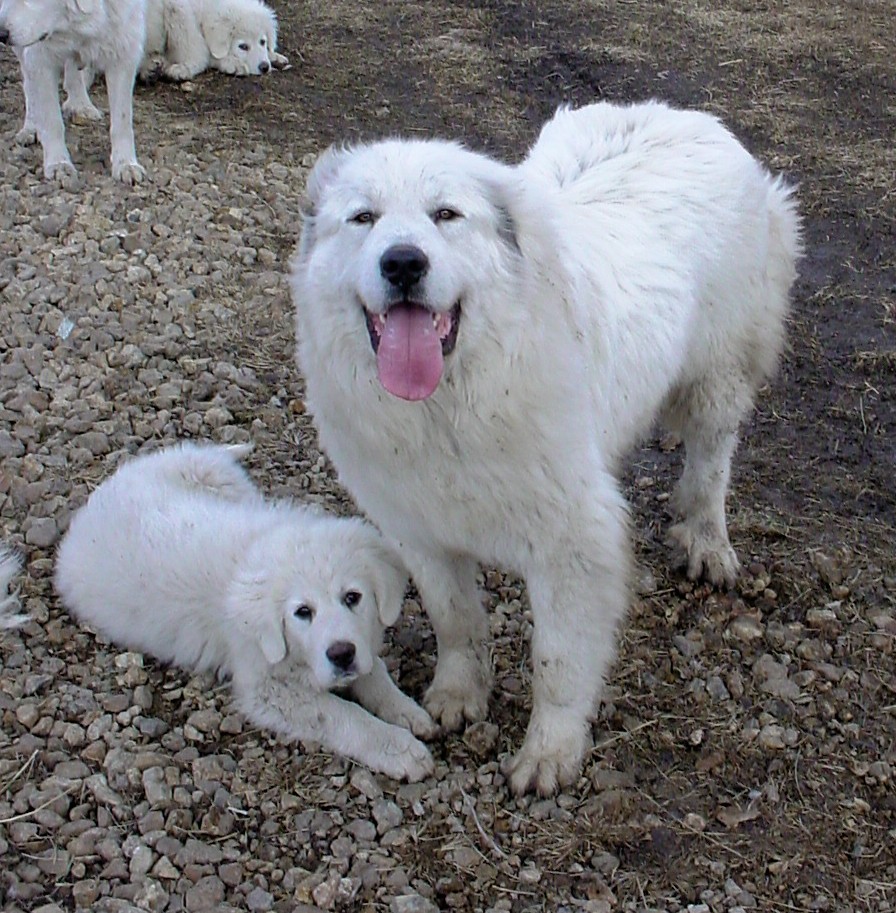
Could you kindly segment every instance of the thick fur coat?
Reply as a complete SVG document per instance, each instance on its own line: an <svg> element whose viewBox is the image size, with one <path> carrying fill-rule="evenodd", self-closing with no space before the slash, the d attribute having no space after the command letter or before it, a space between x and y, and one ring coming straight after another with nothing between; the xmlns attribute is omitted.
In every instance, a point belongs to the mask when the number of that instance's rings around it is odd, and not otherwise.
<svg viewBox="0 0 896 913"><path fill-rule="evenodd" d="M291 277L297 317L298 359L321 441L358 504L399 548L431 616L439 646L438 666L425 702L436 720L452 728L486 715L490 682L486 620L475 580L480 561L509 568L525 576L533 614L533 708L523 747L504 765L514 791L549 793L577 778L589 740L588 721L615 653L616 630L628 607L631 564L626 505L619 485L620 460L658 418L683 437L687 454L675 501L680 517L670 536L690 576L730 585L739 567L726 530L725 498L739 425L778 358L800 242L797 209L789 189L765 170L718 121L707 114L673 110L658 102L622 107L606 103L556 112L521 165L509 166L446 141L392 140L324 153L308 180L306 218Z"/></svg>

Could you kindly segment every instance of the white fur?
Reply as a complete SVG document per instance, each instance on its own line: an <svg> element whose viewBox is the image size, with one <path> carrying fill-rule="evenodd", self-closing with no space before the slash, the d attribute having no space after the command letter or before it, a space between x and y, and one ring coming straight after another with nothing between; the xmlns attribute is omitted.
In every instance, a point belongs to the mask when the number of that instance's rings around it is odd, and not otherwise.
<svg viewBox="0 0 896 913"><path fill-rule="evenodd" d="M309 177L306 222L293 266L292 289L297 309L298 360L323 445L360 506L397 545L421 592L438 638L439 662L426 702L433 716L450 729L485 716L490 683L485 618L475 580L478 562L506 566L525 576L534 617L532 714L522 750L505 765L513 790L548 794L577 777L588 742L588 720L615 652L616 629L628 606L630 563L626 505L617 482L621 458L658 417L682 434L688 454L676 501L682 520L671 531L691 575L730 584L739 567L726 531L724 503L737 428L778 357L799 245L798 217L789 190L765 171L714 117L649 103L623 107L605 104L557 111L522 164L511 167L443 141L392 140L324 154ZM380 316L396 293L381 271L382 254L397 243L423 250L430 264L413 297L442 318L460 303L456 345L432 394L412 403L389 394L380 382L363 309Z"/></svg>
<svg viewBox="0 0 896 913"><path fill-rule="evenodd" d="M65 129L59 99L59 84L64 72L67 97L64 110L78 119L96 120L102 117L86 93L94 70L105 73L110 112L111 168L113 177L129 185L144 180L145 173L136 156L133 126L133 89L136 73L142 57L145 32L145 0L0 0L0 27L6 31L22 67L26 107L24 124L16 138L25 144L39 139L43 149L43 170L47 178L56 178L76 172L65 142ZM92 74L86 78L83 69Z"/></svg>
<svg viewBox="0 0 896 913"><path fill-rule="evenodd" d="M384 625L396 622L408 575L374 528L358 519L338 519L292 503L264 501L236 460L251 448L185 444L128 461L97 489L74 517L59 550L54 582L68 610L118 644L194 671L212 670L232 677L235 702L252 722L294 739L309 740L397 778L418 780L433 770L428 749L411 733L430 736L436 729L427 713L397 688L378 654ZM341 669L327 654L337 644L354 648L352 663ZM310 620L296 616L298 606L309 606L314 615ZM342 688L366 708L329 692ZM347 606L349 592L361 598L353 608Z"/></svg>
<svg viewBox="0 0 896 913"><path fill-rule="evenodd" d="M227 74L240 76L266 74L273 67L283 68L289 60L277 51L277 22L273 11L260 0L148 0L147 15L147 36L145 57L141 70L145 77L160 67L163 74L172 80L187 80L211 67Z"/></svg>
<svg viewBox="0 0 896 913"><path fill-rule="evenodd" d="M12 590L12 582L22 569L21 559L13 552L4 545L0 544L0 630L7 630L17 628L29 620L29 615L20 613L20 604L17 590Z"/></svg>

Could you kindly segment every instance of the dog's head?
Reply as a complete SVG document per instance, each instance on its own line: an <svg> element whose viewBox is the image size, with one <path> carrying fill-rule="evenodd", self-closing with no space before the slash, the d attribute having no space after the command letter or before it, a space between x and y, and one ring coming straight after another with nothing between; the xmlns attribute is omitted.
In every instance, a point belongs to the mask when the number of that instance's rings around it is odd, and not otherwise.
<svg viewBox="0 0 896 913"><path fill-rule="evenodd" d="M100 0L35 0L0 0L0 43L7 43L22 50L60 34L77 31L79 25L94 15L100 4Z"/></svg>
<svg viewBox="0 0 896 913"><path fill-rule="evenodd" d="M352 149L332 149L322 155L308 179L302 238L293 265L293 285L301 339L316 340L323 349L352 344L350 355L362 377L374 374L390 394L411 401L429 398L452 369L479 340L489 339L499 346L515 335L518 314L499 315L487 303L495 295L518 301L520 247L511 206L515 178L511 168L449 142L392 140Z"/></svg>
<svg viewBox="0 0 896 913"><path fill-rule="evenodd" d="M288 523L254 543L242 563L228 597L228 618L257 648L270 666L285 660L306 666L321 691L349 685L355 678L368 674L381 644L383 627L394 624L400 613L408 575L400 561L373 527L358 519L339 519L309 513L298 522Z"/></svg>
<svg viewBox="0 0 896 913"><path fill-rule="evenodd" d="M239 3L225 6L202 21L202 31L212 57L216 60L224 72L240 76L267 74L272 69L271 56L276 51L277 39L277 22L273 11L263 4L254 0L240 0Z"/></svg>

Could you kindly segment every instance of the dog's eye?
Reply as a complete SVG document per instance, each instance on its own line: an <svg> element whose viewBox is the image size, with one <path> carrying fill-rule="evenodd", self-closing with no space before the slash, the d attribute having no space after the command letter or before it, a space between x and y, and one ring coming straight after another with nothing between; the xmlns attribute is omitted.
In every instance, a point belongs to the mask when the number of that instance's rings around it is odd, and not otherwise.
<svg viewBox="0 0 896 913"><path fill-rule="evenodd" d="M238 46L241 51L243 51L248 52L250 48L249 44L246 42L241 42Z"/></svg>
<svg viewBox="0 0 896 913"><path fill-rule="evenodd" d="M433 221L437 223L442 222L452 221L461 217L460 213L448 207L442 207L435 211L433 215Z"/></svg>
<svg viewBox="0 0 896 913"><path fill-rule="evenodd" d="M360 225L371 224L375 221L375 215L370 211L366 210L362 210L349 218L349 222Z"/></svg>
<svg viewBox="0 0 896 913"><path fill-rule="evenodd" d="M263 48L266 44L266 40L265 38L261 38L259 43Z"/></svg>
<svg viewBox="0 0 896 913"><path fill-rule="evenodd" d="M293 613L295 617L304 620L311 620L313 617L313 609L306 604L301 604L295 608Z"/></svg>
<svg viewBox="0 0 896 913"><path fill-rule="evenodd" d="M344 605L350 609L355 608L360 602L362 598L362 594L357 591L351 590L344 593L343 600Z"/></svg>

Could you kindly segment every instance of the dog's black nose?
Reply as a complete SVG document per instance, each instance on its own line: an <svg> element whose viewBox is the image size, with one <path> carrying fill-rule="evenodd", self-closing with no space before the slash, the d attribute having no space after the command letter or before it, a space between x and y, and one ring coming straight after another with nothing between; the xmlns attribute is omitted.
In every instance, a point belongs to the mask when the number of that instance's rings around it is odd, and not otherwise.
<svg viewBox="0 0 896 913"><path fill-rule="evenodd" d="M269 63L265 61L261 61L258 66L259 72L263 75L268 73L271 67Z"/></svg>
<svg viewBox="0 0 896 913"><path fill-rule="evenodd" d="M400 289L405 295L426 274L429 264L428 258L417 246L404 244L398 244L386 249L380 260L380 268L382 276L392 285Z"/></svg>
<svg viewBox="0 0 896 913"><path fill-rule="evenodd" d="M10 40L10 33L8 29L4 28L0 28L0 43L4 44L8 44Z"/></svg>
<svg viewBox="0 0 896 913"><path fill-rule="evenodd" d="M326 652L326 656L336 668L344 671L349 669L354 660L356 651L355 645L346 641L338 641L329 646Z"/></svg>

